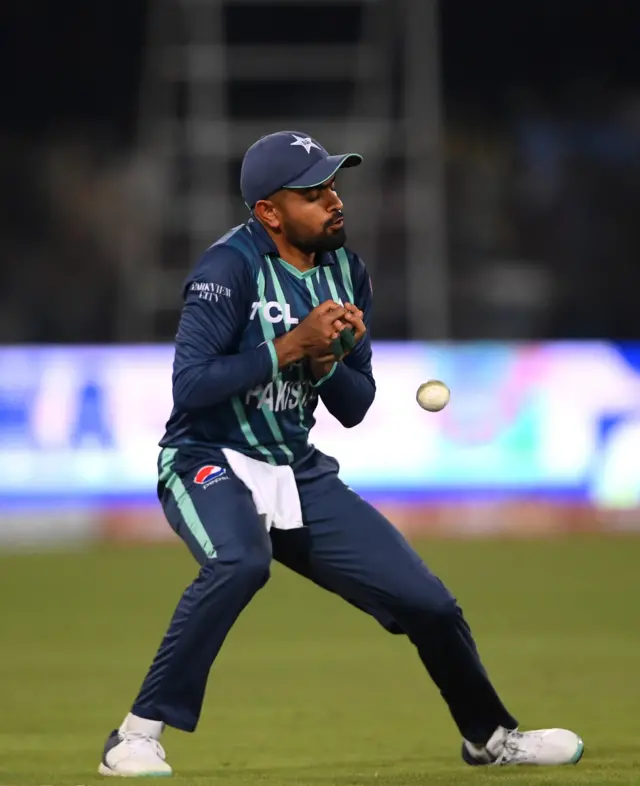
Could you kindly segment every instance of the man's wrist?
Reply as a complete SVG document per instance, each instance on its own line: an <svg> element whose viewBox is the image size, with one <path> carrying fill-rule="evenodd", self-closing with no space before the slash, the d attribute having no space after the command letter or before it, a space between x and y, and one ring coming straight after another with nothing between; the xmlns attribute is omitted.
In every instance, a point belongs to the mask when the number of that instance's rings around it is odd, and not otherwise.
<svg viewBox="0 0 640 786"><path fill-rule="evenodd" d="M304 351L293 331L276 338L273 342L273 346L276 352L279 368L283 368L295 362L302 360L305 355Z"/></svg>

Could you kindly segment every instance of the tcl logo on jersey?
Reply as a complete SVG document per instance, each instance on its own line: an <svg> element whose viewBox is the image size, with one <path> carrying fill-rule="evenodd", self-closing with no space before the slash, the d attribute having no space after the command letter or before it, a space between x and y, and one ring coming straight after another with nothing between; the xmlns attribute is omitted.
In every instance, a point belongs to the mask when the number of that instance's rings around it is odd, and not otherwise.
<svg viewBox="0 0 640 786"><path fill-rule="evenodd" d="M283 321L287 325L291 325L298 324L299 319L291 316L291 308L289 304L285 303L283 308L281 304L275 301L268 302L256 302L252 303L252 308L250 316L250 320L254 320L259 311L261 316L269 323L278 323Z"/></svg>

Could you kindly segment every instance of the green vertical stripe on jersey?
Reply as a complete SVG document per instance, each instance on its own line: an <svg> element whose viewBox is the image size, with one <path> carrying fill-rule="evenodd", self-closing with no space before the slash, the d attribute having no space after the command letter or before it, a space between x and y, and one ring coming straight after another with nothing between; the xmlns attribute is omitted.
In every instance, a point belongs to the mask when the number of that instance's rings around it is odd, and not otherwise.
<svg viewBox="0 0 640 786"><path fill-rule="evenodd" d="M306 279L306 285L309 291L311 297L313 308L317 307L319 304L319 298L315 290L312 279L310 277ZM301 405L300 407L300 422L302 427L308 431L309 429L304 422L304 411ZM319 278L319 269L317 269L317 278Z"/></svg>
<svg viewBox="0 0 640 786"><path fill-rule="evenodd" d="M259 443L249 423L243 404L238 396L232 396L231 403L240 425L242 432L249 445L259 451L267 460L271 465L276 465L277 463L273 455L269 449Z"/></svg>
<svg viewBox="0 0 640 786"><path fill-rule="evenodd" d="M272 434L279 447L287 457L288 461L292 462L294 457L292 453L286 445L274 412L266 408L260 409L268 424ZM273 341L275 338L275 331L273 325L264 316L262 308L258 308L259 316L262 330L265 341ZM265 293L266 283L262 268L258 274L257 280L258 288L258 299L261 304L265 302ZM286 304L282 290L278 281L277 295L284 319ZM270 259L264 257L268 261L272 276L276 281L277 278L273 269ZM277 385L277 380L282 378L279 374L274 381Z"/></svg>
<svg viewBox="0 0 640 786"><path fill-rule="evenodd" d="M331 268L328 266L324 266L323 268L333 300L337 303L341 303Z"/></svg>
<svg viewBox="0 0 640 786"><path fill-rule="evenodd" d="M264 446L260 444L251 427L244 407L241 400L238 396L232 396L231 403L240 425L243 434L249 445L259 451L267 460L271 465L276 465L277 463L272 453ZM264 301L265 287L264 275L260 269L257 280L258 284L258 301ZM260 312L260 317L262 320L262 315Z"/></svg>
<svg viewBox="0 0 640 786"><path fill-rule="evenodd" d="M264 256L269 266L277 299L283 309L283 315L286 302L285 297L279 280L271 259L267 256ZM301 427L308 431L304 421L304 408L301 394L298 406L300 422ZM304 370L301 363L299 366L299 380L302 393L304 378ZM285 323L285 330L288 331L291 327ZM307 286L309 286L310 279L307 277Z"/></svg>
<svg viewBox="0 0 640 786"><path fill-rule="evenodd" d="M319 304L319 299L317 295L312 281L310 277L305 279L306 285L311 297L312 305L315 309Z"/></svg>
<svg viewBox="0 0 640 786"><path fill-rule="evenodd" d="M259 269L257 277L257 293L258 301L261 302L265 300L265 281L264 274L262 269ZM261 311L260 313L260 319L263 319Z"/></svg>
<svg viewBox="0 0 640 786"><path fill-rule="evenodd" d="M274 268L272 260L267 256L264 257L268 265L276 296L276 298L281 308L283 316L283 322L285 330L289 331L289 327L284 320L285 310L287 305L283 290Z"/></svg>
<svg viewBox="0 0 640 786"><path fill-rule="evenodd" d="M180 514L189 530L208 558L212 559L216 557L216 551L201 520L190 496L181 479L173 469L173 461L177 452L176 448L165 448L161 455L161 468L160 479L171 493L174 498Z"/></svg>
<svg viewBox="0 0 640 786"><path fill-rule="evenodd" d="M251 427L244 407L240 398L236 395L231 398L231 403L239 423L242 432L248 444L260 452L267 460L271 465L276 465L277 463L272 453L264 446L259 443ZM261 270L258 277L259 299L264 299L264 277Z"/></svg>
<svg viewBox="0 0 640 786"><path fill-rule="evenodd" d="M347 292L350 303L354 304L354 293L349 262L346 251L342 248L336 251L336 256L339 262L344 286Z"/></svg>

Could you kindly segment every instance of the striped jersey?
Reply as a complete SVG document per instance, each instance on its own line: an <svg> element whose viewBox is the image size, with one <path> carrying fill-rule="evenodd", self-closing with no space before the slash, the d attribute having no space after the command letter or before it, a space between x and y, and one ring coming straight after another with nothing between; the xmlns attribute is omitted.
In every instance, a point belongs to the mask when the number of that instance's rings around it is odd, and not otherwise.
<svg viewBox="0 0 640 786"><path fill-rule="evenodd" d="M252 220L231 230L206 251L183 285L184 302L176 337L172 381L174 406L160 446L178 448L198 458L205 458L209 449L227 447L273 464L291 464L308 456L312 448L309 437L319 396L332 415L348 428L361 422L375 395L369 332L371 316L371 284L363 262L347 248L318 254L316 267L303 273L280 258L274 243L258 221ZM339 303L352 302L363 311L367 333L351 352L321 380L313 379L304 360L279 369L273 341L299 324L314 307L329 299Z"/></svg>

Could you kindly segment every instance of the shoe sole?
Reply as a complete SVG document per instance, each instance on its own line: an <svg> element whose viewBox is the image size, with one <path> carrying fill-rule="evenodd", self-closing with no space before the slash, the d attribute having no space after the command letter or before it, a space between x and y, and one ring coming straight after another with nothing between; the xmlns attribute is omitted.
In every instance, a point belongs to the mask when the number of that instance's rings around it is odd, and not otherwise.
<svg viewBox="0 0 640 786"><path fill-rule="evenodd" d="M172 776L173 772L154 772L132 773L126 773L118 772L108 767L104 763L100 763L98 769L98 773L103 776L112 777L142 778L147 777L168 777Z"/></svg>
<svg viewBox="0 0 640 786"><path fill-rule="evenodd" d="M577 764L581 759L584 753L584 742L580 739L576 752L572 758L569 762L569 764Z"/></svg>

